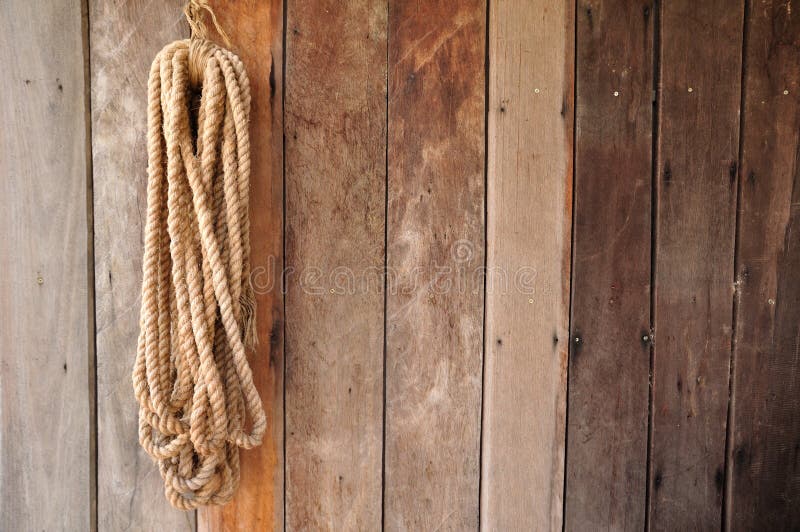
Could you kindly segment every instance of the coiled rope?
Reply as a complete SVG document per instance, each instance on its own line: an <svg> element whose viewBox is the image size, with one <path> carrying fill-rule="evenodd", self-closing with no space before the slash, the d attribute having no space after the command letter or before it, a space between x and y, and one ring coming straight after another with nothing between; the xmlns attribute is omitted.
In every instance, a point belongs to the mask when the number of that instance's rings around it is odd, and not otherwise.
<svg viewBox="0 0 800 532"><path fill-rule="evenodd" d="M175 508L190 509L209 504L223 504L231 499L239 483L239 449L260 445L267 421L245 352L256 343L254 296L250 281L249 206L250 153L248 127L250 108L249 82L242 62L231 52L206 40L200 11L210 10L204 1L192 0L185 10L192 29L192 39L170 43L155 57L148 78L148 166L147 209L139 340L132 382L139 405L139 442L159 466L168 500Z"/></svg>

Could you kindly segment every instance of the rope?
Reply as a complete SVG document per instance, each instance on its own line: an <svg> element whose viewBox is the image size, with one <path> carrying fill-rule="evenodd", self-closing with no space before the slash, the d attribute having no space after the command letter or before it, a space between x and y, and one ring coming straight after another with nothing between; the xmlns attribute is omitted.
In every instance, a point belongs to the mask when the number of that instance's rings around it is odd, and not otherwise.
<svg viewBox="0 0 800 532"><path fill-rule="evenodd" d="M139 438L142 446L158 464L165 485L165 494L174 507L186 510L209 504L223 504L231 499L239 483L239 448L251 448L260 444L266 428L266 418L245 352L256 343L254 294L250 283L249 206L250 153L248 127L250 107L249 83L243 64L233 53L197 36L206 34L196 11L208 8L204 1L193 1L185 8L194 32L191 40L173 41L156 56L150 71L148 89L148 178L140 330L132 382L139 405ZM190 116L190 106L197 109L195 121Z"/></svg>
<svg viewBox="0 0 800 532"><path fill-rule="evenodd" d="M208 4L206 0L190 0L184 8L184 14L190 26L192 37L202 40L208 40L207 30L202 15L204 10L208 13L216 30L222 39L226 46L230 47L231 45L228 37L219 23L214 12Z"/></svg>

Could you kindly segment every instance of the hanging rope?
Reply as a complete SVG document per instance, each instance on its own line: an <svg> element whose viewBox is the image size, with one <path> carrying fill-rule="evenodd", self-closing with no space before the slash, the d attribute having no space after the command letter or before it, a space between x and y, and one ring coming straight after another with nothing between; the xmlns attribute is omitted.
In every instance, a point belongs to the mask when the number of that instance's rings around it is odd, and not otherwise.
<svg viewBox="0 0 800 532"><path fill-rule="evenodd" d="M246 356L246 348L255 345L254 296L250 282L249 205L250 156L248 126L250 107L249 82L243 65L235 54L207 40L201 12L208 11L219 33L223 34L205 1L193 0L184 10L192 28L192 39L170 43L157 55L150 70L148 90L148 197L139 342L132 381L139 406L139 437L142 446L159 465L168 501L178 509L190 509L209 504L223 504L231 499L239 483L239 449L260 445L267 423Z"/></svg>

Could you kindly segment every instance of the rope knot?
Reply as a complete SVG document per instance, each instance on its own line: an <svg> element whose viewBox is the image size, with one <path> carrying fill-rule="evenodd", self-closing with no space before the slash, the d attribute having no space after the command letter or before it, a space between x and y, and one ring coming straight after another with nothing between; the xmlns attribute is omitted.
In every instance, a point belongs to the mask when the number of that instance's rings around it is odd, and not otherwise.
<svg viewBox="0 0 800 532"><path fill-rule="evenodd" d="M184 14L190 26L192 39L208 40L208 33L204 19L204 11L210 15L213 25L227 47L230 48L231 44L227 35L219 23L213 10L208 3L208 0L189 0L184 9Z"/></svg>
<svg viewBox="0 0 800 532"><path fill-rule="evenodd" d="M189 47L188 64L189 82L191 87L196 88L201 86L206 67L209 60L213 54L216 46L208 40L194 38L190 40Z"/></svg>

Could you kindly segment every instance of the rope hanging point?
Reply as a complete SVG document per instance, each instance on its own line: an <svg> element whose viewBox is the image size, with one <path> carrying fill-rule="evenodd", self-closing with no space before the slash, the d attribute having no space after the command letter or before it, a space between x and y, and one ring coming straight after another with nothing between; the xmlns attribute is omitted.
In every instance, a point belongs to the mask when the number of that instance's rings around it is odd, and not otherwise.
<svg viewBox="0 0 800 532"><path fill-rule="evenodd" d="M207 0L189 0L184 9L184 13L191 30L191 38L196 39L208 40L208 34L204 19L204 12L208 13L217 32L222 39L225 45L229 48L231 47L230 39L218 21L215 13L209 4Z"/></svg>
<svg viewBox="0 0 800 532"><path fill-rule="evenodd" d="M159 465L168 501L177 508L187 510L210 504L224 504L231 499L239 483L239 448L250 448L260 444L268 424L247 358L247 348L255 345L255 299L250 279L249 208L250 151L249 138L250 88L244 66L235 54L201 37L206 30L197 12L206 9L223 38L227 38L204 0L192 0L185 9L193 31L192 39L172 42L157 55L151 67L148 88L148 198L139 340L133 375L134 392L139 403L139 439L143 447ZM201 92L196 120L190 119L191 85Z"/></svg>

